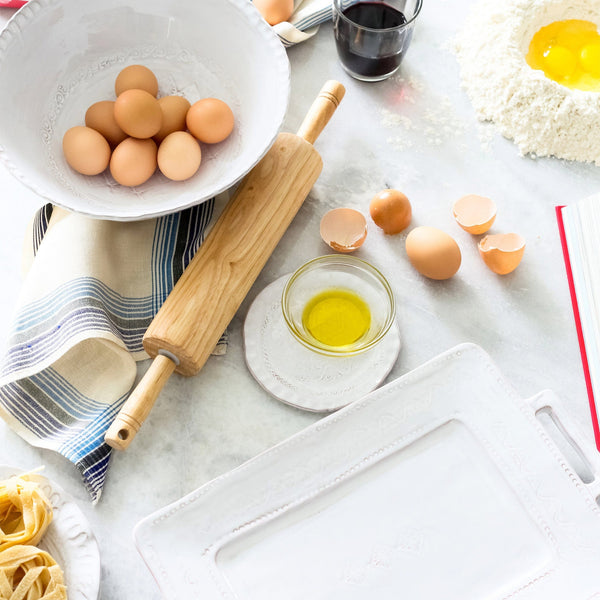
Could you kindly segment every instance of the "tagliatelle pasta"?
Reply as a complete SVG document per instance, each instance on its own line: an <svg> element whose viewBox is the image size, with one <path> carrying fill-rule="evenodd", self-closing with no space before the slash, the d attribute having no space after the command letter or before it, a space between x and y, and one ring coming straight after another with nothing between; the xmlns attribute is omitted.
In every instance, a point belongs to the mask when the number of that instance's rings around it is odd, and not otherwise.
<svg viewBox="0 0 600 600"><path fill-rule="evenodd" d="M0 482L0 552L16 545L36 545L42 537L52 520L53 514L52 507L33 474L21 474Z"/></svg>
<svg viewBox="0 0 600 600"><path fill-rule="evenodd" d="M67 595L62 570L48 553L38 548L28 545L16 545L0 552L0 600L67 600Z"/></svg>

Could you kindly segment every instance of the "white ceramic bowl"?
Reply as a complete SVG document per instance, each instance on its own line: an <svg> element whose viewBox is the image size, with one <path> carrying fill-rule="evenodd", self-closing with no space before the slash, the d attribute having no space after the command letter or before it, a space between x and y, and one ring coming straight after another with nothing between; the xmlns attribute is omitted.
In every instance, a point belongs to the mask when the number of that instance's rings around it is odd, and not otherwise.
<svg viewBox="0 0 600 600"><path fill-rule="evenodd" d="M232 186L256 164L272 145L285 115L289 94L289 63L282 44L249 0L32 0L15 14L0 35L0 159L17 178L47 201L91 216L116 220L136 220L169 213L200 203ZM154 71L159 81L159 95L182 94L192 103L203 97L217 97L230 104L237 122L231 135L218 145L203 145L203 161L196 175L184 182L169 181L158 172L146 184L133 188L119 186L107 172L90 178L76 173L67 165L62 152L62 136L69 127L84 124L85 111L93 102L114 98L114 78L127 64L144 64Z"/></svg>

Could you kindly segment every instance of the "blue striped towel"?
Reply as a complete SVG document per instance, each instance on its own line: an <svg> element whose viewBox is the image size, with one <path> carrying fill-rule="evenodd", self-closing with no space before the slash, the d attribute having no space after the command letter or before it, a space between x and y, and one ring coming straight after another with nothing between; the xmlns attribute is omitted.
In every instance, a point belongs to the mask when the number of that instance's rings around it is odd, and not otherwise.
<svg viewBox="0 0 600 600"><path fill-rule="evenodd" d="M0 365L0 416L30 444L59 452L76 465L94 502L99 499L108 469L111 449L104 441L104 435L129 393L137 374L136 361L148 358L142 347L142 338L149 324L198 248L209 228L215 208L215 199L178 213L138 222L118 222L97 220L47 205L37 212L30 226L27 262L31 264L24 280L5 354ZM223 337L214 353L224 354L226 341Z"/></svg>
<svg viewBox="0 0 600 600"><path fill-rule="evenodd" d="M294 0L294 11L289 21L274 25L273 28L281 40L284 46L288 47L304 41L316 34L320 24L331 19L332 15L332 0Z"/></svg>

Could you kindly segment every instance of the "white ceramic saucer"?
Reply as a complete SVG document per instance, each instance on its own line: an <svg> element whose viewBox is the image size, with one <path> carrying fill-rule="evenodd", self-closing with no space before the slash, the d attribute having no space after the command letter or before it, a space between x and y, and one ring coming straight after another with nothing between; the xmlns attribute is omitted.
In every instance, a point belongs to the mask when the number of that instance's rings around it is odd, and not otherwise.
<svg viewBox="0 0 600 600"><path fill-rule="evenodd" d="M284 320L281 308L281 295L289 274L271 283L256 297L249 310L244 323L244 339L246 363L253 376L264 389L281 401L302 409L318 412L328 412L336 410L362 397L379 386L389 373L396 361L401 345L397 323L393 326L380 343L370 350L358 355L346 357L328 357L312 351L300 344L290 333Z"/></svg>

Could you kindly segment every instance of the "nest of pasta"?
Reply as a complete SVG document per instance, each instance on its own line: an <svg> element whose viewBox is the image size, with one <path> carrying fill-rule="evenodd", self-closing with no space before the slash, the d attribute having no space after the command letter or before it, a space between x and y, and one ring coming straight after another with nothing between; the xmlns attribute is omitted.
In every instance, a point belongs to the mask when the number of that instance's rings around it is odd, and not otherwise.
<svg viewBox="0 0 600 600"><path fill-rule="evenodd" d="M52 521L53 511L50 502L42 490L36 476L31 474L22 474L0 482L0 552L12 546L30 544L36 546Z"/></svg>
<svg viewBox="0 0 600 600"><path fill-rule="evenodd" d="M0 598L8 600L65 600L67 596L62 571L50 554L34 546L28 545L15 545L0 553Z"/></svg>
<svg viewBox="0 0 600 600"><path fill-rule="evenodd" d="M0 481L0 600L66 600L67 596L62 570L51 555L36 547L52 521L53 515L52 505L40 486L42 479L34 474L24 474Z"/></svg>

